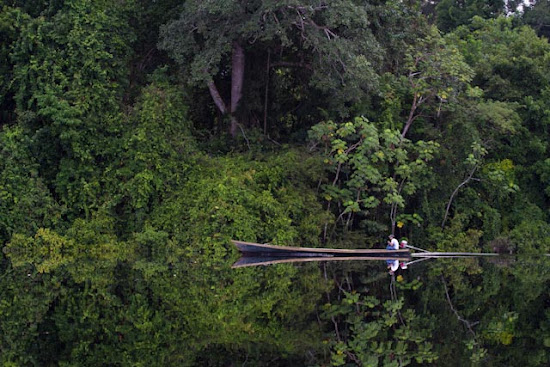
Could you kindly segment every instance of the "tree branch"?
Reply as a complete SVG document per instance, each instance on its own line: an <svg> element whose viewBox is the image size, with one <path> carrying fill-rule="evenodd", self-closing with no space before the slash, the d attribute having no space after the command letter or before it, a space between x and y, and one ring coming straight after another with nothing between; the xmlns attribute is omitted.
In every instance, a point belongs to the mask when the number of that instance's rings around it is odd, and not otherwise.
<svg viewBox="0 0 550 367"><path fill-rule="evenodd" d="M415 119L415 118L414 114L417 108L418 104L418 93L415 92L413 100L407 121L405 125L401 134L402 141L405 137L412 123Z"/></svg>
<svg viewBox="0 0 550 367"><path fill-rule="evenodd" d="M288 67L305 68L311 71L312 67L310 64L299 62L294 62L278 61L280 62L275 62L270 64L271 69L272 68L281 67Z"/></svg>
<svg viewBox="0 0 550 367"><path fill-rule="evenodd" d="M461 317L457 310L454 307L450 298L447 285L444 277L442 275L441 279L444 286L446 298L449 305L452 311L460 322L464 323L464 324L470 332L474 337L475 339L476 335L475 333L472 328L480 322L471 322Z"/></svg>
<svg viewBox="0 0 550 367"><path fill-rule="evenodd" d="M217 106L221 113L225 115L227 112L227 108L214 82L210 80L207 84L208 87L211 95L216 106Z"/></svg>
<svg viewBox="0 0 550 367"><path fill-rule="evenodd" d="M443 228L445 225L452 202L455 196L458 192L460 188L466 185L470 180L480 181L480 179L474 178L473 177L474 174L477 169L477 165L475 166L474 166L468 177L461 183L457 186L451 195L447 205L443 221L441 227Z"/></svg>

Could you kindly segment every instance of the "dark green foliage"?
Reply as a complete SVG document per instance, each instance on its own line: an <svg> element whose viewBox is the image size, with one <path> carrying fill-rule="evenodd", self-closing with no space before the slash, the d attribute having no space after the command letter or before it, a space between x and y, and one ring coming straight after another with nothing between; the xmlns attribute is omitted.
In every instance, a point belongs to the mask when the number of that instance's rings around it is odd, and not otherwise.
<svg viewBox="0 0 550 367"><path fill-rule="evenodd" d="M369 26L371 16L369 8L345 0L322 4L309 1L301 5L293 1L226 1L209 4L199 1L186 1L179 18L162 26L160 47L168 52L183 69L188 83L203 88L216 89L220 98L213 97L222 114L229 113L236 115L243 124L255 126L261 121L265 133L268 127L278 135L281 129L287 124L295 125L294 119L298 116L310 125L312 116L319 116L319 108L330 111L331 116L337 113L348 115L349 102L358 102L361 96L376 89L378 76L375 71L380 65L380 48ZM243 49L244 82L242 99L233 93L237 84L232 61L236 45ZM321 96L326 103L320 104L315 100ZM331 92L336 89L340 91L336 94Z"/></svg>
<svg viewBox="0 0 550 367"><path fill-rule="evenodd" d="M540 0L535 2L535 4L531 6L526 8L523 15L522 20L536 31L539 36L545 37L550 40L550 1L546 0Z"/></svg>
<svg viewBox="0 0 550 367"><path fill-rule="evenodd" d="M41 226L54 227L59 223L63 209L55 201L39 174L39 165L33 157L31 151L32 141L23 132L22 127L5 127L0 133L0 243L4 243L10 239L13 233L23 233L29 235L35 232Z"/></svg>
<svg viewBox="0 0 550 367"><path fill-rule="evenodd" d="M469 23L474 16L485 18L494 18L504 13L506 9L505 6L505 1L501 0L440 0L435 8L436 22L439 28L443 31L447 32L453 30L459 26Z"/></svg>
<svg viewBox="0 0 550 367"><path fill-rule="evenodd" d="M14 111L14 94L13 85L10 80L13 78L13 65L10 59L10 55L22 26L30 17L18 8L12 8L0 2L1 5L4 5L0 15L0 36L2 39L2 43L0 46L0 104L0 127L8 122L12 122L16 119Z"/></svg>

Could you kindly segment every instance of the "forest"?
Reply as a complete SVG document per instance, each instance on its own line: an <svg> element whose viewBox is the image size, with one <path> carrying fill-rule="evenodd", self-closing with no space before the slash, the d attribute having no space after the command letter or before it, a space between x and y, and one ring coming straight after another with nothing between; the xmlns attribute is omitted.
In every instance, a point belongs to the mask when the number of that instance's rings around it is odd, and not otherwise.
<svg viewBox="0 0 550 367"><path fill-rule="evenodd" d="M550 1L458 0L0 0L0 365L5 366L419 366L549 366L550 359L550 267L536 255L550 253ZM354 262L338 264L316 263L230 269L238 254L229 240L307 247L384 248L389 233L430 251L509 252L528 260L435 262L419 271L402 272L393 283L383 265Z"/></svg>

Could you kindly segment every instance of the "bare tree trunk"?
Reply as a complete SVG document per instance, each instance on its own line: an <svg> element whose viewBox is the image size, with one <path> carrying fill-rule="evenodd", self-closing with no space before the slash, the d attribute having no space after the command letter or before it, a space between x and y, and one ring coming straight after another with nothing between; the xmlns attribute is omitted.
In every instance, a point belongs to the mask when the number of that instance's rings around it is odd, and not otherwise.
<svg viewBox="0 0 550 367"><path fill-rule="evenodd" d="M267 135L267 111L268 102L269 80L269 73L271 65L270 64L270 55L271 53L269 49L268 51L267 59L266 76L265 86L264 103L264 116L263 127L264 135Z"/></svg>
<svg viewBox="0 0 550 367"><path fill-rule="evenodd" d="M244 50L237 42L233 42L232 49L232 69L231 92L231 102L230 109L231 119L230 134L235 137L238 127L238 122L235 116L235 114L242 96L242 90L244 78L245 60Z"/></svg>
<svg viewBox="0 0 550 367"><path fill-rule="evenodd" d="M232 138L234 138L238 135L237 134L239 128L239 124L238 121L235 116L231 115L230 118L230 125L229 132Z"/></svg>
<svg viewBox="0 0 550 367"><path fill-rule="evenodd" d="M242 96L242 89L244 77L245 60L244 51L242 47L236 42L234 41L232 51L232 66L231 107L231 113L237 112L236 111L239 103Z"/></svg>

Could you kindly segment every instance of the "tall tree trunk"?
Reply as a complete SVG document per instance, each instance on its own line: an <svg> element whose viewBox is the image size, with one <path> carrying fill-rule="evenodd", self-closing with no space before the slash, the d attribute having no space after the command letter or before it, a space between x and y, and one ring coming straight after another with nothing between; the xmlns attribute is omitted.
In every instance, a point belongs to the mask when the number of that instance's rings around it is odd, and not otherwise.
<svg viewBox="0 0 550 367"><path fill-rule="evenodd" d="M265 83L264 103L263 130L264 135L267 135L267 112L268 103L269 81L269 74L271 66L270 63L270 58L271 52L268 48L267 61Z"/></svg>
<svg viewBox="0 0 550 367"><path fill-rule="evenodd" d="M230 133L234 138L237 133L238 123L235 114L242 96L242 90L244 78L245 60L244 50L238 42L233 42L232 49L232 69L231 92L231 101L230 108L231 120Z"/></svg>
<svg viewBox="0 0 550 367"><path fill-rule="evenodd" d="M234 42L232 50L232 60L231 101L231 108L230 112L235 113L237 109L239 103L242 96L242 90L244 77L245 59L244 51L242 47L236 42Z"/></svg>
<svg viewBox="0 0 550 367"><path fill-rule="evenodd" d="M215 104L223 115L229 114L230 120L230 124L229 131L231 136L234 137L237 135L239 124L235 114L239 105L239 103L242 97L242 90L244 78L245 60L244 49L235 41L232 48L232 63L231 98L229 109L221 96L217 87L213 80L207 83L209 90Z"/></svg>

